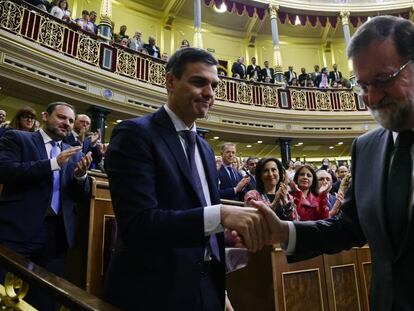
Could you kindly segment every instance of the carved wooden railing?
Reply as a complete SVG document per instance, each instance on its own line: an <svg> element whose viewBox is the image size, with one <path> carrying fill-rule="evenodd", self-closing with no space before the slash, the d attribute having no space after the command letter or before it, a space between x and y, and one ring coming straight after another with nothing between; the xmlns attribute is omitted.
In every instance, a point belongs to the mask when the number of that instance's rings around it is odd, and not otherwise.
<svg viewBox="0 0 414 311"><path fill-rule="evenodd" d="M0 28L25 38L53 50L96 67L136 80L162 87L165 87L165 62L147 55L136 52L118 45L110 45L93 34L84 31L72 23L66 23L30 5L20 1L0 0ZM222 101L247 105L290 110L317 111L335 111L350 112L367 110L361 98L349 89L324 89L284 87L265 83L257 83L225 77L221 77L219 85L216 91L216 98Z"/></svg>
<svg viewBox="0 0 414 311"><path fill-rule="evenodd" d="M25 302L24 298L29 291L31 286L36 286L37 290L40 290L49 296L55 298L62 307L60 310L99 311L117 311L118 309L79 288L67 281L55 275L36 265L19 255L0 245L0 267L8 271L4 285L0 285L0 310L19 310L26 311L35 309Z"/></svg>

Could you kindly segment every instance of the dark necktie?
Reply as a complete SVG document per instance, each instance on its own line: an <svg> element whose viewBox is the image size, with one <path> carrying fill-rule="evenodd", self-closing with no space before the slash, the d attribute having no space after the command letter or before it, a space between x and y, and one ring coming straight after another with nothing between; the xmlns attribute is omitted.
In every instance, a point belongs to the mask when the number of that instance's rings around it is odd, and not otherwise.
<svg viewBox="0 0 414 311"><path fill-rule="evenodd" d="M185 131L180 131L180 136L183 137L186 142L186 150L187 156L193 179L194 184L197 190L197 192L203 206L207 205L204 194L200 178L195 161L196 132L188 130L183 130ZM217 240L213 233L210 237L209 245L207 246L211 254L212 252L216 258L220 260L219 250Z"/></svg>
<svg viewBox="0 0 414 311"><path fill-rule="evenodd" d="M232 187L235 187L237 185L237 181L233 170L231 166L227 166L227 169L229 173L232 185Z"/></svg>
<svg viewBox="0 0 414 311"><path fill-rule="evenodd" d="M409 131L399 133L395 143L392 160L390 164L389 174L387 182L386 199L386 210L391 238L394 248L397 250L402 240L408 223L408 212L409 208L412 170L412 164L411 153L410 151L414 136L414 132Z"/></svg>
<svg viewBox="0 0 414 311"><path fill-rule="evenodd" d="M56 214L59 214L60 208L60 170L54 170L53 173L53 190L52 194L51 207ZM54 141L49 141L52 146L50 153L50 157L51 159L55 158L59 155L60 151L60 149L58 143Z"/></svg>

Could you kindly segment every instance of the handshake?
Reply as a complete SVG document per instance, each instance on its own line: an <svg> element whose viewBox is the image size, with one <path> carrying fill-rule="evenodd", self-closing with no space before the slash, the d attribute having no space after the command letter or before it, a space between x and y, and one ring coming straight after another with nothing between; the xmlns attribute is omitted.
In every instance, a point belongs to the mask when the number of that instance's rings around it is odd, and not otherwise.
<svg viewBox="0 0 414 311"><path fill-rule="evenodd" d="M249 251L254 252L259 251L263 246L278 243L288 243L289 231L287 222L280 220L276 214L267 205L262 202L251 200L251 207L240 207L228 205L221 205L221 222L224 227L232 231L232 235L236 235L237 244L243 244Z"/></svg>

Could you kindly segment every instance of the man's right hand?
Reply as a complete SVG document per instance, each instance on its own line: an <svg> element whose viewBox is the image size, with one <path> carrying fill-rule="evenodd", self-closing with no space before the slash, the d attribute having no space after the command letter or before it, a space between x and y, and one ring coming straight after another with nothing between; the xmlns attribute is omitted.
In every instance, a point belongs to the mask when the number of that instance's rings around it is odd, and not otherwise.
<svg viewBox="0 0 414 311"><path fill-rule="evenodd" d="M237 232L243 239L244 244L249 251L255 252L259 250L264 246L266 241L270 239L270 231L262 213L256 208L232 206L230 205L221 205L221 224L226 228L237 231Z"/></svg>
<svg viewBox="0 0 414 311"><path fill-rule="evenodd" d="M82 150L82 146L76 146L67 149L63 151L58 155L56 159L59 166L60 167L62 167L64 163L66 163L70 158L71 157Z"/></svg>
<svg viewBox="0 0 414 311"><path fill-rule="evenodd" d="M250 183L250 177L243 177L239 182L236 187L236 191L237 193L241 192L246 185Z"/></svg>

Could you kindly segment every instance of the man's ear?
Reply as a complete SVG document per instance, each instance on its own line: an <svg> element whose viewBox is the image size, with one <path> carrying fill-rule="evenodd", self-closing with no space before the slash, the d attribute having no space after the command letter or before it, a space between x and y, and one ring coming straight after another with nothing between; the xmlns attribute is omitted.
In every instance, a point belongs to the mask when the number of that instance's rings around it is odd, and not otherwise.
<svg viewBox="0 0 414 311"><path fill-rule="evenodd" d="M46 112L42 112L42 121L45 122L47 121L48 117L48 113Z"/></svg>
<svg viewBox="0 0 414 311"><path fill-rule="evenodd" d="M166 75L166 80L165 78L166 83L166 87L169 92L171 92L174 88L174 83L176 78L174 77L172 73L168 72Z"/></svg>

